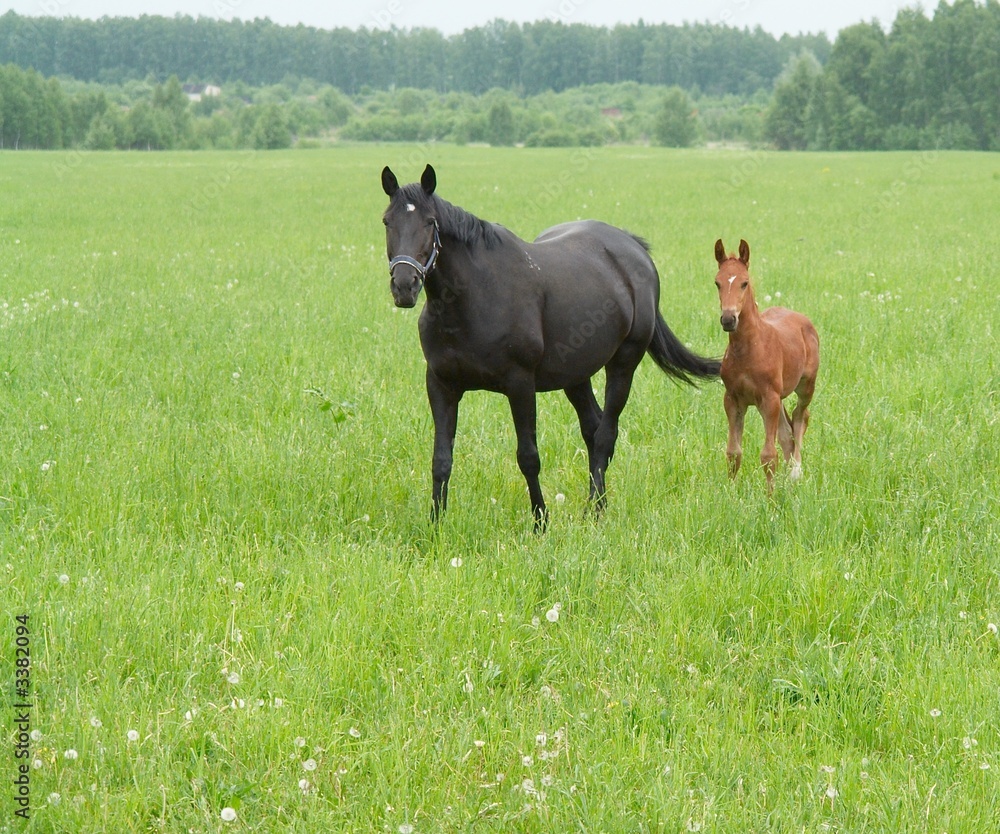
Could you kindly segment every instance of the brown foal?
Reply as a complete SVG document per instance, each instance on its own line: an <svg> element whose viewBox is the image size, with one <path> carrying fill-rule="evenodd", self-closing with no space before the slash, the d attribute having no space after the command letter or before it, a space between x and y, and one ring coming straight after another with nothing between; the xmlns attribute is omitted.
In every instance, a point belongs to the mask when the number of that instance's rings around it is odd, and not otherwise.
<svg viewBox="0 0 1000 834"><path fill-rule="evenodd" d="M776 442L780 443L786 461L792 460L791 479L796 481L802 474L801 451L803 438L809 419L808 406L813 396L819 363L819 343L817 331L809 319L798 313L778 306L758 311L748 270L750 251L746 240L740 240L739 255L727 255L721 239L715 243L715 255L719 268L715 281L720 297L722 329L729 333L729 344L722 361L721 376L726 388L724 403L729 425L727 453L729 475L735 478L742 461L742 439L745 412L750 405L756 406L764 421L765 437L760 459L766 474L768 491L772 492L777 461ZM794 391L797 395L796 407L790 417L782 402Z"/></svg>

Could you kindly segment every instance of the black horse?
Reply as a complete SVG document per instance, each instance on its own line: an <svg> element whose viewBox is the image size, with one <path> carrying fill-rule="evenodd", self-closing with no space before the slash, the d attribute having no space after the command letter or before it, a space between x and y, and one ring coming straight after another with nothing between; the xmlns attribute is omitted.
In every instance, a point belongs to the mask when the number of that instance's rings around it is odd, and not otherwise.
<svg viewBox="0 0 1000 834"><path fill-rule="evenodd" d="M536 392L563 389L576 411L589 456L590 498L599 513L605 503L605 471L614 453L620 415L627 402L635 370L646 351L663 371L679 380L693 384L693 379L718 377L720 362L693 354L673 334L659 313L659 277L645 241L620 229L592 220L564 223L542 232L533 243L525 242L503 227L480 219L435 195L436 174L428 164L419 183L401 186L388 166L382 172L382 187L391 200L384 214L391 290L396 306L413 308L423 287L428 298L419 320L420 341L427 362L426 385L435 427L433 462L433 519L446 508L459 403L466 390L490 390L508 397L517 435L517 462L527 482L536 529L544 527L548 515L539 482L540 463L536 442ZM604 410L595 398L590 378L603 366L606 374Z"/></svg>

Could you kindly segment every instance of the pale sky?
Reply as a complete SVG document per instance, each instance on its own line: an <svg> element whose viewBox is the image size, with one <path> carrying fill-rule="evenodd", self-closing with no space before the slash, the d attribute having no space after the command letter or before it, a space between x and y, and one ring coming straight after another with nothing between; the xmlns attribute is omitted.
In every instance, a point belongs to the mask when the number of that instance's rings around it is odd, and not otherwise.
<svg viewBox="0 0 1000 834"><path fill-rule="evenodd" d="M155 0L143 3L132 0L17 0L0 8L0 14L10 8L22 15L70 17L96 19L103 16L135 17L145 14L172 16L178 13L198 17L251 20L262 16L282 25L304 24L327 29L343 26L348 28L433 27L448 35L500 18L520 23L547 19L606 26L637 22L640 18L649 23L712 22L740 27L760 25L774 35L824 32L833 40L840 29L858 22L877 20L888 30L901 7L918 5L914 2L885 2L881 0L837 0L830 2L799 0L660 0L502 0L492 4L466 0L287 0L279 3L274 0Z"/></svg>

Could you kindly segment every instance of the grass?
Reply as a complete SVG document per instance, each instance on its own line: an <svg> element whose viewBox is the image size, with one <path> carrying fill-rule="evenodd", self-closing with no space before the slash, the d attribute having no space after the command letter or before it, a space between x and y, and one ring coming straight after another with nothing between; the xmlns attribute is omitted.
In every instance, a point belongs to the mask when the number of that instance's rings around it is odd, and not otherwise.
<svg viewBox="0 0 1000 834"><path fill-rule="evenodd" d="M619 148L579 151L365 145L297 154L2 154L0 228L0 589L5 801L0 831L415 831L988 831L1000 824L1000 679L998 526L1000 483L995 271L998 157L984 154L775 154ZM721 355L712 245L749 240L758 294L808 313L820 331L822 365L799 485L780 482L771 502L753 465L727 482L721 384L681 390L646 362L639 370L609 481L609 511L598 524L587 515L584 453L572 409L559 394L539 398L542 481L553 517L547 535L534 536L506 403L492 394L469 394L462 404L450 511L437 531L428 524L431 432L414 311L395 311L387 287L378 172L388 162L404 182L416 179L426 160L435 163L441 195L528 238L562 219L596 216L648 237L663 278L662 310L671 328L701 353ZM30 823L13 817L15 615L30 614L33 687ZM748 465L760 454L761 420L751 413L744 445Z"/></svg>

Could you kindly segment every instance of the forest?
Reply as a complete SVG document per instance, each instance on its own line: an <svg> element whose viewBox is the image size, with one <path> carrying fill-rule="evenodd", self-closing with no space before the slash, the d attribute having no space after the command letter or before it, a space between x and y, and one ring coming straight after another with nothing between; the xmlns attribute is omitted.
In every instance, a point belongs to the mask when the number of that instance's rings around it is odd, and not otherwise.
<svg viewBox="0 0 1000 834"><path fill-rule="evenodd" d="M153 17L86 19L0 15L0 148L252 148L309 147L340 141L431 141L568 146L642 142L679 146L716 142L793 149L954 148L1000 150L1000 5L997 0L942 2L929 16L917 9L901 9L887 31L874 21L843 29L831 44L823 34L775 37L763 31L715 24L594 26L548 21L525 24L496 21L449 37L433 29L333 29L279 26L264 18L251 21ZM191 95L193 84L218 86L218 95Z"/></svg>

